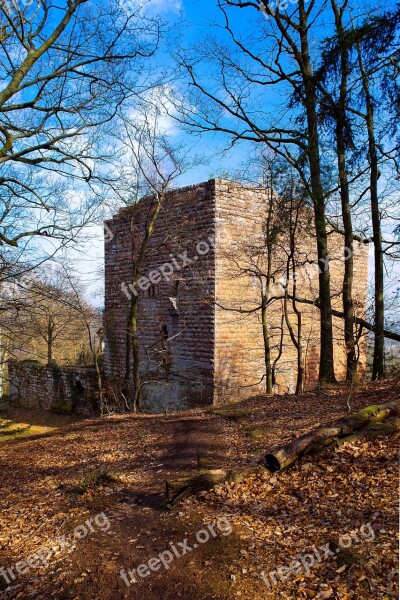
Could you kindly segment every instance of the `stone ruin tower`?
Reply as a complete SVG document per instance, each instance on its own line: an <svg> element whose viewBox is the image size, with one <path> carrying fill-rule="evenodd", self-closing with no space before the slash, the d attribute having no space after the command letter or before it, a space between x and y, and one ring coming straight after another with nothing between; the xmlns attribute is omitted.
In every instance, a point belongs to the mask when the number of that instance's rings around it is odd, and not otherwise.
<svg viewBox="0 0 400 600"><path fill-rule="evenodd" d="M254 257L251 250L264 234L266 192L224 180L216 179L196 185L169 191L151 237L145 261L139 297L138 337L140 349L140 366L145 394L144 409L150 411L174 410L197 406L234 402L265 392L265 365L260 310L260 286L254 271ZM151 198L144 198L135 206L123 209L107 223L109 234L105 246L105 367L108 378L123 378L129 366L127 359L128 323L132 276L132 254L140 241L152 202ZM282 304L278 299L269 309L272 352L274 360L282 345L282 353L275 370L275 392L281 394L294 392L296 380L296 352L282 318ZM306 383L308 387L315 385L318 375L319 353L319 310L311 304L302 304L304 349L306 362ZM299 235L300 245L297 253L305 259L298 285L300 297L315 301L318 296L318 275L312 226ZM333 307L342 310L340 292L343 276L343 256L342 237L332 233L330 241ZM368 255L365 246L358 246L355 258L355 294L358 314L364 314L367 300ZM345 357L343 320L334 318L335 353L337 375L340 380L345 376ZM365 365L365 344L360 344L360 366ZM283 293L279 277L274 283L274 293Z"/></svg>

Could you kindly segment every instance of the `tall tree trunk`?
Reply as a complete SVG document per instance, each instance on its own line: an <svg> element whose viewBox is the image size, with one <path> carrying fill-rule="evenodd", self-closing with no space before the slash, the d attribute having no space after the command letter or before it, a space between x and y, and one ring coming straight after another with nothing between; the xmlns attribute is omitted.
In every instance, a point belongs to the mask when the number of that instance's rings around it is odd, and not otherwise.
<svg viewBox="0 0 400 600"><path fill-rule="evenodd" d="M331 1L335 17L336 28L339 40L340 54L340 73L341 77L339 99L336 112L336 143L341 203L345 245L344 254L344 273L342 297L343 301L345 346L346 350L346 381L353 381L357 370L357 358L354 325L353 283L354 267L354 243L352 219L350 204L348 176L346 158L346 110L349 67L348 58L348 51L345 46L345 31L343 27L341 13L337 6L336 1Z"/></svg>
<svg viewBox="0 0 400 600"><path fill-rule="evenodd" d="M370 191L371 211L374 246L374 264L375 268L374 279L375 320L374 333L374 349L372 375L373 380L380 379L385 376L384 353L384 323L385 319L384 290L384 269L383 250L381 226L381 218L379 206L378 184L379 172L377 151L375 135L374 108L367 74L364 68L360 46L357 47L358 55L366 106L366 121L368 136L368 154L370 169Z"/></svg>
<svg viewBox="0 0 400 600"><path fill-rule="evenodd" d="M299 0L300 27L301 55L302 53L304 92L304 103L306 111L308 140L308 158L310 169L311 186L315 217L315 225L319 271L319 299L321 307L320 334L320 360L319 383L336 383L334 364L333 333L333 325L329 257L325 204L321 173L320 154L320 145L318 129L318 121L316 103L316 92L310 57L308 35L309 27L304 0Z"/></svg>
<svg viewBox="0 0 400 600"><path fill-rule="evenodd" d="M348 180L343 140L343 135L337 131L337 146L340 186L340 191L345 244L344 269L343 289L342 293L344 318L344 331L346 351L346 381L352 381L356 375L357 367L356 344L354 332L354 314L353 291L354 259L354 240L350 204Z"/></svg>
<svg viewBox="0 0 400 600"><path fill-rule="evenodd" d="M140 363L138 337L138 324L137 320L138 314L138 301L136 296L132 298L129 321L130 325L131 345L133 368L133 388L134 392L133 407L134 412L141 409L143 401L143 394L140 376Z"/></svg>
<svg viewBox="0 0 400 600"><path fill-rule="evenodd" d="M156 194L155 207L145 227L144 236L139 248L138 256L136 258L136 252L134 240L132 242L132 259L133 267L132 271L133 277L133 282L128 321L128 330L127 341L126 354L126 372L125 377L127 381L129 377L131 363L130 358L132 358L132 366L133 396L131 406L134 412L142 408L143 400L143 392L140 373L140 358L138 336L139 281L142 275L143 267L149 241L152 235L156 221L165 197L165 190Z"/></svg>
<svg viewBox="0 0 400 600"><path fill-rule="evenodd" d="M300 320L298 332L299 334L299 346L297 356L297 376L295 396L300 396L304 393L305 379L304 356L303 352L303 348L301 340L302 333L301 314L300 315Z"/></svg>
<svg viewBox="0 0 400 600"><path fill-rule="evenodd" d="M296 301L297 290L296 281L296 271L294 255L294 247L292 247L291 254L288 258L287 265L287 282L283 304L285 321L293 344L296 349L297 355L297 375L295 396L303 395L305 382L305 375L304 354L302 332L302 314L298 309ZM289 317L288 303L289 295L290 267L292 269L293 283L292 306L297 322L297 334L295 331Z"/></svg>
<svg viewBox="0 0 400 600"><path fill-rule="evenodd" d="M290 252L287 259L286 268L286 281L285 294L283 304L284 316L291 340L297 352L297 378L295 396L303 395L305 383L305 375L304 354L302 330L302 313L298 309L296 300L297 294L297 279L296 256L296 239L297 231L302 205L302 201L294 197L293 190L293 186L291 189L289 223L289 236ZM292 275L293 284L292 285L292 307L297 323L297 331L296 333L289 317L288 303L289 295L290 275Z"/></svg>
<svg viewBox="0 0 400 600"><path fill-rule="evenodd" d="M274 371L272 363L270 336L267 309L270 292L272 276L272 271L273 251L275 239L272 230L272 220L274 208L274 198L273 181L272 164L271 167L268 195L268 208L265 229L265 245L267 253L267 264L265 288L261 277L260 281L262 298L261 299L262 326L263 332L264 350L266 373L266 391L267 395L273 395L274 379Z"/></svg>
<svg viewBox="0 0 400 600"><path fill-rule="evenodd" d="M264 292L262 295L262 326L263 330L264 350L266 373L266 391L267 395L273 395L273 374L271 356L270 338L269 331L267 309L267 297Z"/></svg>

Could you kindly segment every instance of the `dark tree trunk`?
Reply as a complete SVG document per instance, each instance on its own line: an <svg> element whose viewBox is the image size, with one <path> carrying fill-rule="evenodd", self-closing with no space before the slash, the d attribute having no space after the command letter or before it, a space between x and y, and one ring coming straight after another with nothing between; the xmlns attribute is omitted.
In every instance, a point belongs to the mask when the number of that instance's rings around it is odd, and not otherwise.
<svg viewBox="0 0 400 600"><path fill-rule="evenodd" d="M273 374L271 356L270 338L269 331L267 309L267 300L265 295L263 292L262 299L262 326L263 330L264 352L265 359L266 377L266 391L267 395L273 395Z"/></svg>
<svg viewBox="0 0 400 600"><path fill-rule="evenodd" d="M339 40L340 54L340 90L336 113L336 147L338 167L341 203L345 245L343 290L342 294L344 318L344 331L346 351L346 381L353 381L357 370L357 356L354 326L353 281L354 267L354 239L350 202L348 176L346 160L346 113L348 78L349 71L348 50L344 44L345 32L342 22L342 16L335 0L332 0L332 6L335 16L336 28Z"/></svg>
<svg viewBox="0 0 400 600"><path fill-rule="evenodd" d="M51 323L48 324L47 333L47 362L49 365L52 364L53 360L53 353L52 355L53 349L53 342L54 344L53 336L54 332Z"/></svg>
<svg viewBox="0 0 400 600"><path fill-rule="evenodd" d="M334 366L333 327L329 257L325 203L322 181L320 158L320 145L318 129L318 121L316 105L316 92L309 51L307 16L303 0L299 0L300 20L300 31L301 51L303 63L304 103L306 111L308 139L308 158L310 169L311 186L315 217L315 225L319 271L319 299L321 307L320 334L320 360L319 383L336 383Z"/></svg>
<svg viewBox="0 0 400 600"><path fill-rule="evenodd" d="M384 353L384 317L385 313L384 298L384 269L383 250L381 226L381 218L379 206L378 184L379 174L378 160L375 134L374 111L373 100L371 95L368 77L364 68L361 54L361 50L358 46L358 54L366 105L366 121L368 136L368 155L370 167L370 191L371 211L374 246L374 264L375 268L374 279L375 321L374 330L374 350L372 374L372 380L380 379L385 376Z"/></svg>
<svg viewBox="0 0 400 600"><path fill-rule="evenodd" d="M343 290L342 294L344 319L344 331L346 351L346 380L351 382L354 378L357 370L357 357L354 327L353 279L354 269L354 240L350 204L348 178L345 155L345 148L343 138L343 130L338 122L337 135L337 148L339 172L340 184L340 189L345 245Z"/></svg>

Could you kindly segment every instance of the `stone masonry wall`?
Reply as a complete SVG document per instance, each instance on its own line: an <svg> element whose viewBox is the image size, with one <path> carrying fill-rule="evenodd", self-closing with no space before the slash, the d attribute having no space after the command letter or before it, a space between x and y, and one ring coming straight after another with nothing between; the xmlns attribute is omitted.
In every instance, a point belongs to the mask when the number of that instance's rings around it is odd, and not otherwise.
<svg viewBox="0 0 400 600"><path fill-rule="evenodd" d="M67 412L89 416L98 410L98 395L96 370L88 368L45 366L38 363L9 361L8 366L8 374L10 394L10 399L24 407L29 408Z"/></svg>
<svg viewBox="0 0 400 600"><path fill-rule="evenodd" d="M162 271L166 264L172 265L172 272L166 277L161 275L155 284L140 293L138 323L142 379L145 383L145 409L153 411L204 404L234 402L265 390L265 367L260 309L260 283L254 275L254 246L263 241L267 196L261 191L224 180L212 180L206 183L169 192L151 238L143 271L144 277ZM129 305L129 285L132 281L132 254L136 253L153 203L148 197L134 207L123 209L108 224L113 238L106 243L106 306L105 315L106 349L105 364L108 377L123 379L127 370L131 372L131 362L126 363ZM281 394L294 392L296 380L296 353L286 325L282 320L282 300L269 305L268 316L273 360L283 335L283 351L277 367L275 391ZM303 263L298 295L314 303L318 297L318 277L315 242L311 214L306 211L302 220L296 259ZM310 304L298 304L302 314L307 386L313 386L317 382L319 363L319 310ZM344 272L342 237L333 233L329 238L331 258L330 262L333 303L334 308L341 310L341 288ZM363 314L366 306L368 263L368 248L357 246L355 260L355 294L357 314ZM343 320L334 318L336 376L342 380L345 375L345 357ZM274 267L277 291L286 262L285 240L281 240L281 251L276 255ZM198 243L214 239L213 247L206 254L198 252ZM365 363L365 346L361 344L359 360L363 369ZM182 255L186 255L185 266L181 267Z"/></svg>
<svg viewBox="0 0 400 600"><path fill-rule="evenodd" d="M214 284L215 272L214 235L215 204L214 183L210 182L168 192L149 243L142 275L146 277L155 272L157 283L139 293L138 332L142 378L145 382L145 408L149 410L163 410L167 408L182 408L211 402L213 393L214 329ZM122 209L116 217L107 223L112 233L112 240L106 243L105 277L106 281L105 316L105 356L106 374L111 378L125 378L129 308L131 292L128 285L132 283L132 252L136 259L152 203L151 199L144 199L132 208Z"/></svg>
<svg viewBox="0 0 400 600"><path fill-rule="evenodd" d="M260 282L254 274L260 271L266 272L266 266L258 257L256 261L254 249L262 246L267 208L267 198L262 191L226 181L216 181L216 304L215 365L215 403L225 403L248 397L265 390L265 367L263 337L260 309L261 295ZM297 371L297 353L292 343L286 323L282 321L282 300L269 304L267 312L273 360L277 357L282 335L283 351L276 368L275 393L291 393L295 391ZM298 271L298 297L313 301L318 298L318 270L313 225L309 212L302 217L298 239L302 241L297 249ZM306 383L308 387L314 386L318 381L320 336L319 325L319 310L310 304L297 304L302 313L303 336L306 367ZM329 241L333 309L342 310L341 292L344 270L342 236L330 234ZM367 297L368 248L356 244L354 290L356 313L363 316L366 307ZM334 318L334 344L336 376L342 381L346 374L346 354L344 344L343 320ZM286 272L287 244L282 239L274 257L273 269L274 279L272 295L283 295L283 290L279 283ZM360 370L365 369L365 342L360 347ZM289 316L294 326L293 310L289 310Z"/></svg>

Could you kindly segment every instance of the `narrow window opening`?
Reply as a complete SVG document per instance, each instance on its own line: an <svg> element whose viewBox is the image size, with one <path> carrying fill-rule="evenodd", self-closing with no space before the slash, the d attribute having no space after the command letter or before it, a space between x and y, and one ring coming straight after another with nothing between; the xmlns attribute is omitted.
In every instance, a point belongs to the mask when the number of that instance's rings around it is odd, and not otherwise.
<svg viewBox="0 0 400 600"><path fill-rule="evenodd" d="M81 382L78 380L76 380L75 383L75 396L79 398L84 397L85 389Z"/></svg>

